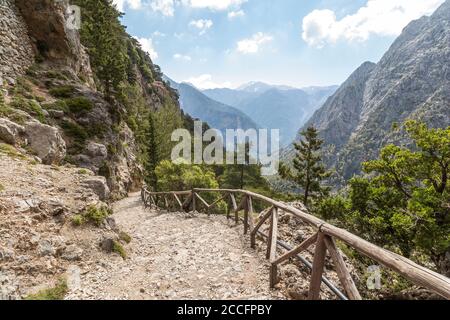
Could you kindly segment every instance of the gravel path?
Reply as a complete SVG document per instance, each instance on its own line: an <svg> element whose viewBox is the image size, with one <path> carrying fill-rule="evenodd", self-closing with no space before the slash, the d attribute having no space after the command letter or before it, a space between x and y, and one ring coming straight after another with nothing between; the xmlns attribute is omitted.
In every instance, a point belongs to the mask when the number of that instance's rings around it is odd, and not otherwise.
<svg viewBox="0 0 450 320"><path fill-rule="evenodd" d="M281 292L269 290L269 265L263 258L262 252L256 252L250 248L248 239L242 235L242 226L236 227L223 216L192 215L181 213L157 212L143 209L139 196L136 194L115 204L115 212L114 217L118 226L132 237L132 241L126 248L129 257L125 260L117 256L113 260L105 261L100 259L90 270L81 274L81 289L68 295L67 299L243 299L283 299Z"/></svg>

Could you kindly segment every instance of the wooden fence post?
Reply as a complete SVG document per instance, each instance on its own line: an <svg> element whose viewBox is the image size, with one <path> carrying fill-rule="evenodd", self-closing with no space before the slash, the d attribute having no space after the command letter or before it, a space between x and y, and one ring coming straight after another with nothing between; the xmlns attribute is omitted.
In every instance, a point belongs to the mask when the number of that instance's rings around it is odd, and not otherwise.
<svg viewBox="0 0 450 320"><path fill-rule="evenodd" d="M196 211L196 194L194 190L192 190L192 212L195 213Z"/></svg>
<svg viewBox="0 0 450 320"><path fill-rule="evenodd" d="M271 223L268 241L266 258L272 262L275 260L276 256L277 243L278 235L278 208L274 207L272 210Z"/></svg>
<svg viewBox="0 0 450 320"><path fill-rule="evenodd" d="M309 300L320 300L320 289L322 281L322 274L323 274L326 255L326 247L324 239L325 235L320 231L319 231L316 243L316 246L314 255L312 272L308 297Z"/></svg>

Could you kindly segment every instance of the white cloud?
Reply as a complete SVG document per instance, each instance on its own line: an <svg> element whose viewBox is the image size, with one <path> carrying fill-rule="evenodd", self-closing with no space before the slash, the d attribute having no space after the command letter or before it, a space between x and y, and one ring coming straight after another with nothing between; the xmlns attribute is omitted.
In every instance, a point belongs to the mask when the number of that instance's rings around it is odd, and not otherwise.
<svg viewBox="0 0 450 320"><path fill-rule="evenodd" d="M225 10L231 7L237 7L241 5L243 3L247 1L248 0L182 0L183 5L189 6L193 8L206 8L214 10Z"/></svg>
<svg viewBox="0 0 450 320"><path fill-rule="evenodd" d="M166 37L166 34L159 31L156 31L152 33L152 36L155 37Z"/></svg>
<svg viewBox="0 0 450 320"><path fill-rule="evenodd" d="M239 10L237 11L232 11L228 13L228 19L232 20L233 19L238 17L242 17L245 16L245 12L243 10Z"/></svg>
<svg viewBox="0 0 450 320"><path fill-rule="evenodd" d="M189 26L194 27L200 30L200 35L201 35L205 34L207 30L211 28L213 26L213 22L210 20L201 19L199 20L194 20L189 23Z"/></svg>
<svg viewBox="0 0 450 320"><path fill-rule="evenodd" d="M334 11L328 10L314 10L303 19L303 31L302 38L311 46L318 47L322 47L327 44L335 43L340 40L353 41L367 41L371 35L392 36L396 36L400 34L402 30L409 22L422 16L430 14L446 0L368 0L367 4L361 8L354 14L348 15L338 20Z"/></svg>
<svg viewBox="0 0 450 320"><path fill-rule="evenodd" d="M177 60L187 61L186 62L193 60L192 59L190 56L186 55L183 55L178 53L176 54L174 54L173 58Z"/></svg>
<svg viewBox="0 0 450 320"><path fill-rule="evenodd" d="M170 17L174 16L175 9L174 8L174 0L152 0L151 4L150 2L150 7L151 7L153 11L162 13L164 16L168 16Z"/></svg>
<svg viewBox="0 0 450 320"><path fill-rule="evenodd" d="M124 11L125 7L125 6L129 6L132 9L136 10L141 8L142 4L141 0L113 0L113 5L114 3L119 11Z"/></svg>
<svg viewBox="0 0 450 320"><path fill-rule="evenodd" d="M143 38L135 37L136 40L141 44L142 50L143 50L148 53L152 60L156 60L158 58L158 54L155 49L153 45L153 42L151 38Z"/></svg>
<svg viewBox="0 0 450 320"><path fill-rule="evenodd" d="M252 38L242 40L238 42L237 47L238 52L246 54L253 54L259 52L261 46L273 40L273 37L267 34L261 33L263 32L259 32L255 34L251 37Z"/></svg>
<svg viewBox="0 0 450 320"><path fill-rule="evenodd" d="M229 82L219 83L214 82L211 75L209 74L204 74L197 77L193 77L188 79L182 82L193 84L196 88L203 90L219 88L231 88L232 86L233 85Z"/></svg>

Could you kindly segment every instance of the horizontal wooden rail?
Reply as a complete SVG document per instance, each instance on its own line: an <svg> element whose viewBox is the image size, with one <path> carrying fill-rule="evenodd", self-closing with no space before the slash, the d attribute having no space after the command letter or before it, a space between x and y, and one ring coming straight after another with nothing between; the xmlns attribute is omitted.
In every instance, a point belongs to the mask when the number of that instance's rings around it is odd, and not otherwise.
<svg viewBox="0 0 450 320"><path fill-rule="evenodd" d="M339 278L350 299L361 299L334 243L335 239L339 240L360 253L376 261L382 265L396 272L413 283L433 291L445 298L450 300L450 279L442 275L417 264L411 260L375 245L343 229L334 226L308 213L306 209L299 209L256 193L245 190L225 189L205 189L199 188L188 191L162 192L150 192L143 189L141 195L145 206L149 206L149 198L154 205L153 197L172 195L187 196L183 208L188 211L191 207L194 212L198 207L196 199L200 200L209 213L210 206L198 193L226 193L221 199L229 198L230 210L234 211L237 224L239 220L238 211L244 210L244 226L245 234L250 227L252 247L254 246L254 238L263 223L270 220L270 226L268 240L267 257L272 261L271 284L275 284L278 280L276 275L277 265L285 259L277 259L274 247L278 241L277 227L279 210L289 213L306 223L315 228L320 236L316 244L316 251L312 268L312 278L309 296L312 299L319 299L320 283L323 271L323 259L328 250L336 266ZM258 200L270 206L270 210L262 212L262 221L258 221L254 227L252 200ZM302 251L304 244L291 250L296 253ZM240 204L236 206L236 199L238 195L243 196ZM228 219L231 214L227 213Z"/></svg>

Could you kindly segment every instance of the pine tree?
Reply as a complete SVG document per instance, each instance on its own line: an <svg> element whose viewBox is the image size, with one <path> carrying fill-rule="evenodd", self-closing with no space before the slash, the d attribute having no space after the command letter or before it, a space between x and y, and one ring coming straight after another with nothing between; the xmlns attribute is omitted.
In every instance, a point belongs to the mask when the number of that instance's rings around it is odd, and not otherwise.
<svg viewBox="0 0 450 320"><path fill-rule="evenodd" d="M122 16L111 0L77 0L74 2L82 7L82 17L81 40L88 50L92 66L98 79L102 85L106 96L109 97L113 90L117 90L122 82L127 79L128 56L125 30L119 20Z"/></svg>
<svg viewBox="0 0 450 320"><path fill-rule="evenodd" d="M146 134L147 158L145 165L146 176L145 179L148 186L153 188L154 191L157 191L158 179L155 171L160 161L160 158L156 132L154 114L150 111L148 118L148 126Z"/></svg>
<svg viewBox="0 0 450 320"><path fill-rule="evenodd" d="M311 126L301 133L304 138L301 142L294 145L296 153L293 163L294 172L284 164L281 164L279 174L285 179L292 181L303 189L303 200L306 205L312 196L313 197L325 195L329 192L329 188L321 186L321 182L331 174L326 170L322 162L320 151L323 141L318 136L317 129Z"/></svg>

